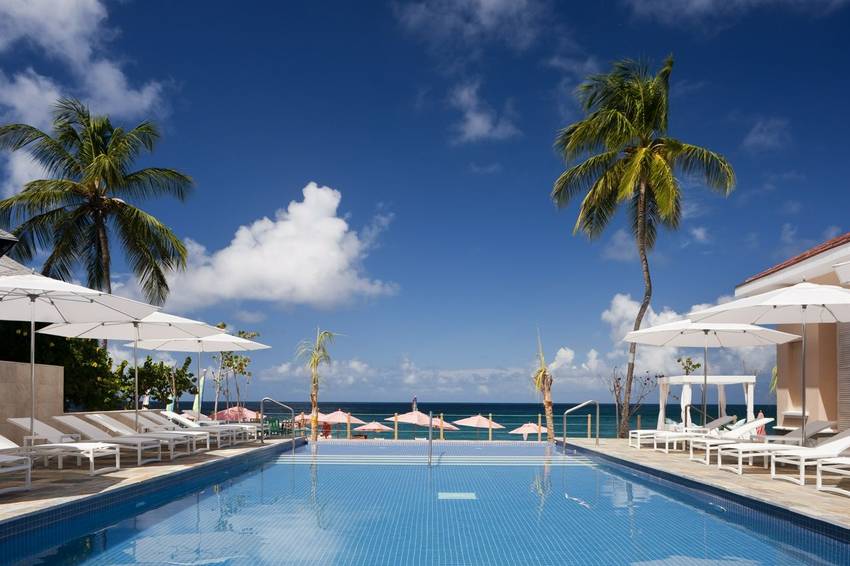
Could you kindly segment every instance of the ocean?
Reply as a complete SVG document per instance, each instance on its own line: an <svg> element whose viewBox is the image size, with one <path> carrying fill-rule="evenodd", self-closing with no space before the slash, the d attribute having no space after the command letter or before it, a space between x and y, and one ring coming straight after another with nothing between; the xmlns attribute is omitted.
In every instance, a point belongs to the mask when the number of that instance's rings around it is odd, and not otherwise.
<svg viewBox="0 0 850 566"><path fill-rule="evenodd" d="M446 421L450 422L481 413L485 416L492 413L492 419L506 428L493 430L493 440L519 440L522 436L507 434L511 430L529 422L538 423L538 414L546 426L542 403L452 403L418 402L418 409L423 412L433 411L435 417L441 414ZM319 410L325 414L339 409L367 422L378 421L392 428L393 423L385 419L411 410L411 402L360 402L320 401ZM567 415L567 437L587 437L587 414L595 414L595 407L589 406ZM600 437L614 437L616 432L615 404L600 404ZM658 404L644 404L631 420L631 428L636 428L639 414L642 428L654 428L657 421ZM448 431L444 433L446 439L486 439L488 430L460 427L460 431ZM406 439L427 437L427 429L399 423L399 438ZM564 411L576 405L575 403L554 403L556 437L562 435L562 415ZM743 418L747 415L745 405L731 405L727 405L727 414ZM775 418L776 406L764 404L755 406L756 414L760 410L768 417ZM286 402L298 413L310 413L309 402ZM680 409L676 403L667 406L667 417L679 420ZM279 408L273 409L267 404L265 414L287 416ZM345 437L345 425L334 427L333 433L334 437ZM213 402L204 401L202 409L208 415L213 412ZM259 401L247 401L244 406L253 410L259 410ZM392 432L379 434L370 433L369 437L392 438ZM181 402L181 409L191 409L191 402ZM716 406L708 405L709 414L716 414ZM693 418L696 423L702 422L698 414L693 411ZM220 400L219 410L226 408L226 404Z"/></svg>

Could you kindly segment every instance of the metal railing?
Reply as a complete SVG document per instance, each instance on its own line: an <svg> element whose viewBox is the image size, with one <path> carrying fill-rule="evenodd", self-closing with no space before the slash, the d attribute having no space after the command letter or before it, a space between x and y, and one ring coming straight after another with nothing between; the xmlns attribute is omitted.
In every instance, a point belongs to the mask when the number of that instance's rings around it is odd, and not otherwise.
<svg viewBox="0 0 850 566"><path fill-rule="evenodd" d="M269 402L279 406L284 409L288 410L291 414L292 453L293 455L296 447L295 426L295 411L289 406L269 397L264 397L260 403L260 440L261 444L264 443L265 431L265 423L264 419L266 402Z"/></svg>
<svg viewBox="0 0 850 566"><path fill-rule="evenodd" d="M600 409L598 401L594 400L588 400L569 409L565 410L562 416L563 446L564 453L566 453L566 427L567 415L590 404L595 404L596 408L596 428L595 430L596 434L595 445L599 447L600 429Z"/></svg>

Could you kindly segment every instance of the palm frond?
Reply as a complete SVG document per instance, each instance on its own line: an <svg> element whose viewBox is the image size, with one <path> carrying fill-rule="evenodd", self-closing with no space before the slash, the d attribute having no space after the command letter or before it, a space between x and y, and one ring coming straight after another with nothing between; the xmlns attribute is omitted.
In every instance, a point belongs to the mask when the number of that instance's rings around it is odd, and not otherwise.
<svg viewBox="0 0 850 566"><path fill-rule="evenodd" d="M674 163L687 175L697 176L703 179L708 187L728 195L733 189L735 185L735 175L733 169L727 160L720 154L701 147L679 142L680 146L677 154L674 158Z"/></svg>
<svg viewBox="0 0 850 566"><path fill-rule="evenodd" d="M134 199L145 199L157 196L173 196L181 201L185 200L192 189L194 182L191 177L173 169L150 167L127 174L119 184L111 187L111 193L116 196Z"/></svg>
<svg viewBox="0 0 850 566"><path fill-rule="evenodd" d="M551 196L558 207L566 207L576 195L587 192L599 178L615 161L619 155L619 151L610 151L589 157L583 162L572 167L560 175L554 184Z"/></svg>

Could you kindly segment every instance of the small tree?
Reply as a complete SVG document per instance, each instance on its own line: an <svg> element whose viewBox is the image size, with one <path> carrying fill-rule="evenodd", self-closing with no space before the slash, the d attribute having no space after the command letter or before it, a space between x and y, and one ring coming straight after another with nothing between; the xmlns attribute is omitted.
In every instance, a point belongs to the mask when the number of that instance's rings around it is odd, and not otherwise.
<svg viewBox="0 0 850 566"><path fill-rule="evenodd" d="M195 394L197 390L196 385L196 378L190 370L191 358L187 356L181 367L173 366L162 361L156 362L148 355L143 364L139 366L139 390L150 396L155 400L165 405L171 397L176 401L185 393ZM127 406L132 405L135 394L134 377L134 371L127 361L123 361L115 370L115 374L122 382Z"/></svg>
<svg viewBox="0 0 850 566"><path fill-rule="evenodd" d="M322 364L330 364L331 358L326 346L334 342L336 334L329 331L322 331L318 326L315 341L304 340L297 346L296 357L304 361L311 374L311 391L310 395L311 405L311 438L313 442L318 441L318 414L319 368Z"/></svg>
<svg viewBox="0 0 850 566"><path fill-rule="evenodd" d="M536 390L542 394L547 426L547 440L553 443L555 438L554 429L553 404L552 403L551 390L553 382L553 377L546 363L539 331L538 332L538 368L532 376Z"/></svg>
<svg viewBox="0 0 850 566"><path fill-rule="evenodd" d="M606 384L614 399L617 418L617 431L629 426L622 421L629 419L630 415L638 413L643 401L657 386L657 380L662 375L651 375L647 372L635 375L629 392L631 396L630 400L625 399L627 390L625 376L620 368L614 367Z"/></svg>
<svg viewBox="0 0 850 566"><path fill-rule="evenodd" d="M679 363L683 370L686 375L690 375L696 372L700 368L702 367L702 364L698 362L694 362L690 356L686 358L678 358L676 363Z"/></svg>

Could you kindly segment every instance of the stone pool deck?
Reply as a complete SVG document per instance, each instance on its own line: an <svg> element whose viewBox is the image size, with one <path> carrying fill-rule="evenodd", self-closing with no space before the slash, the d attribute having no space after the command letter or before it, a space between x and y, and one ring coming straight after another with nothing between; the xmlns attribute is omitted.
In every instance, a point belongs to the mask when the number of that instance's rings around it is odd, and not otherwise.
<svg viewBox="0 0 850 566"><path fill-rule="evenodd" d="M652 472L671 475L714 488L723 490L767 504L783 508L802 515L830 523L845 529L850 529L850 498L838 494L816 491L814 469L807 477L807 485L800 486L787 481L770 479L770 470L761 466L762 459L758 458L753 466L745 466L744 474L740 476L729 471L719 469L713 464L709 466L689 460L687 452L671 452L666 454L645 446L639 450L629 447L627 439L601 439L599 447L591 439L567 438L567 446L596 453L603 457L628 466L648 468ZM791 468L778 468L784 474L792 474ZM840 487L850 489L846 478ZM829 483L835 483L836 476L829 476Z"/></svg>
<svg viewBox="0 0 850 566"><path fill-rule="evenodd" d="M87 462L80 468L76 468L72 459L68 459L65 470L59 472L52 461L50 469L37 464L32 469L32 490L0 495L0 524L13 519L85 499L192 469L199 469L221 461L259 453L263 451L281 451L281 444L290 444L292 439L267 439L263 445L255 441L234 446L144 465L139 467L130 465L117 471L95 476L87 475ZM97 464L102 467L107 459L100 459ZM122 463L132 461L129 455L125 461L122 453ZM3 478L4 486L8 479Z"/></svg>

